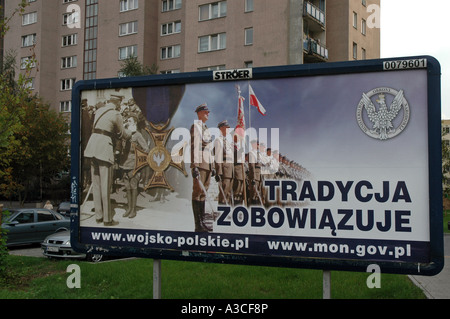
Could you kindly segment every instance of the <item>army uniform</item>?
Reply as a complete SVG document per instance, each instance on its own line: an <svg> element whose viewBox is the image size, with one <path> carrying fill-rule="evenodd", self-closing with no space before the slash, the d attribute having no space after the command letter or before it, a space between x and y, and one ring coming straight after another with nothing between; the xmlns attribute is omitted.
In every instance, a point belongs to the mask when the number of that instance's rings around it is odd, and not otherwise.
<svg viewBox="0 0 450 319"><path fill-rule="evenodd" d="M136 147L147 153L149 151L149 147L146 141L140 132L136 130L132 135L131 139L126 141L122 151L121 162L119 166L122 170L124 175L123 177L128 203L128 207L123 217L135 218L136 214L136 207L138 192L138 187L141 177L141 171L134 172L136 162L135 157L136 157L135 152ZM138 117L134 114L130 114L130 119L134 119L136 125L137 125Z"/></svg>
<svg viewBox="0 0 450 319"><path fill-rule="evenodd" d="M229 140L227 140L227 135L223 135L215 139L214 145L215 155L215 159L216 181L220 184L219 197L219 204L226 204L230 205L232 200L231 196L233 183L234 173L233 146ZM218 126L219 129L231 128L226 120L219 123Z"/></svg>
<svg viewBox="0 0 450 319"><path fill-rule="evenodd" d="M91 159L91 174L96 220L99 223L103 222L105 226L113 226L119 224L113 218L113 211L110 204L110 197L113 173L113 165L115 164L114 151L114 145L118 139L130 139L131 133L124 129L122 116L117 110L120 102L116 100L109 100L106 105L98 109L95 115L92 134L89 140L84 153L84 157Z"/></svg>
<svg viewBox="0 0 450 319"><path fill-rule="evenodd" d="M205 210L206 193L203 188L208 191L213 170L213 157L211 148L211 135L207 126L200 120L196 120L190 129L191 143L191 168L193 179L192 204L196 232L207 232L212 231L212 226L211 221L207 218ZM203 111L210 112L206 104L202 104L194 111L198 114Z"/></svg>
<svg viewBox="0 0 450 319"><path fill-rule="evenodd" d="M233 199L235 205L240 204L247 204L243 202L246 198L244 192L246 188L244 187L245 177L245 159L243 158L243 154L244 150L238 146L237 141L233 144L234 158L234 170L233 191L233 195L234 201ZM236 135L235 136L237 139Z"/></svg>
<svg viewBox="0 0 450 319"><path fill-rule="evenodd" d="M250 190L250 195L249 204L262 204L261 202L260 195L259 191L261 186L261 165L259 153L257 146L257 141L251 141L252 148L249 153L249 172L248 176L250 184L249 186Z"/></svg>

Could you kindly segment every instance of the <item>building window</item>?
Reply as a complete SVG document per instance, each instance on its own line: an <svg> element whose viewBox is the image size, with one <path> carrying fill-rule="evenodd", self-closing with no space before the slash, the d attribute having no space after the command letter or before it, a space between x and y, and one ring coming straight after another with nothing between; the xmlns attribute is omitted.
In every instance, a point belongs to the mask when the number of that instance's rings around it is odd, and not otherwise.
<svg viewBox="0 0 450 319"><path fill-rule="evenodd" d="M245 45L252 45L253 43L253 28L249 28L245 29Z"/></svg>
<svg viewBox="0 0 450 319"><path fill-rule="evenodd" d="M87 0L85 7L85 28L84 49L84 53L85 57L83 71L83 79L88 80L95 79L97 70L96 65L97 47L98 25L98 0Z"/></svg>
<svg viewBox="0 0 450 319"><path fill-rule="evenodd" d="M36 60L31 56L22 58L21 59L20 69L25 69L34 68L36 65Z"/></svg>
<svg viewBox="0 0 450 319"><path fill-rule="evenodd" d="M133 21L133 22L124 23L119 25L119 36L124 36L132 34L136 34L138 31L138 23L137 21Z"/></svg>
<svg viewBox="0 0 450 319"><path fill-rule="evenodd" d="M24 14L22 17L22 25L27 25L32 24L37 22L37 12L31 12L33 13Z"/></svg>
<svg viewBox="0 0 450 319"><path fill-rule="evenodd" d="M63 57L61 60L61 69L73 68L77 67L77 56L71 56L69 57Z"/></svg>
<svg viewBox="0 0 450 319"><path fill-rule="evenodd" d="M30 34L28 35L22 36L22 47L26 47L33 46L36 42L36 34Z"/></svg>
<svg viewBox="0 0 450 319"><path fill-rule="evenodd" d="M74 78L70 78L72 79L65 79L61 80L61 84L60 89L61 91L65 91L72 90L74 83L75 85L76 79Z"/></svg>
<svg viewBox="0 0 450 319"><path fill-rule="evenodd" d="M71 13L67 13L63 14L63 25L75 25L79 23L80 21L80 19L79 12L75 11Z"/></svg>
<svg viewBox="0 0 450 319"><path fill-rule="evenodd" d="M356 61L357 57L357 52L358 48L356 43L353 43L353 59L355 59Z"/></svg>
<svg viewBox="0 0 450 319"><path fill-rule="evenodd" d="M353 26L356 30L357 29L358 19L357 13L353 12Z"/></svg>
<svg viewBox="0 0 450 319"><path fill-rule="evenodd" d="M176 58L180 57L181 53L181 46L179 45L175 45L173 46L165 47L161 48L161 59L164 60L169 59Z"/></svg>
<svg viewBox="0 0 450 319"><path fill-rule="evenodd" d="M161 35L168 35L181 32L181 21L175 21L177 22L165 23L167 24L162 24L161 29Z"/></svg>
<svg viewBox="0 0 450 319"><path fill-rule="evenodd" d="M138 0L120 0L120 12L123 12L131 10L138 9Z"/></svg>
<svg viewBox="0 0 450 319"><path fill-rule="evenodd" d="M254 1L252 0L245 0L245 12L250 12L254 11Z"/></svg>
<svg viewBox="0 0 450 319"><path fill-rule="evenodd" d="M225 1L220 1L222 2L218 2L199 6L199 21L201 21L219 18L224 17L226 17L227 13L227 2Z"/></svg>
<svg viewBox="0 0 450 319"><path fill-rule="evenodd" d="M163 0L162 3L162 12L165 12L180 9L182 6L182 0Z"/></svg>
<svg viewBox="0 0 450 319"><path fill-rule="evenodd" d="M73 34L69 35L66 35L62 37L62 47L71 46L76 45L77 44L77 40L78 36L77 34Z"/></svg>
<svg viewBox="0 0 450 319"><path fill-rule="evenodd" d="M198 71L216 71L225 70L226 68L226 66L224 65L218 65L216 66L212 66L200 68L198 68Z"/></svg>
<svg viewBox="0 0 450 319"><path fill-rule="evenodd" d="M361 28L361 32L363 35L367 35L366 34L367 23L365 19L362 19Z"/></svg>
<svg viewBox="0 0 450 319"><path fill-rule="evenodd" d="M199 38L199 52L205 52L226 49L226 33L222 33L218 34L205 36Z"/></svg>
<svg viewBox="0 0 450 319"><path fill-rule="evenodd" d="M137 45L134 45L130 46L119 48L119 60L123 60L127 59L131 57L136 57L137 55Z"/></svg>
<svg viewBox="0 0 450 319"><path fill-rule="evenodd" d="M71 101L61 101L60 104L60 112L64 113L71 112Z"/></svg>
<svg viewBox="0 0 450 319"><path fill-rule="evenodd" d="M367 56L366 58L366 49L362 48L362 58L361 56L362 60L366 60Z"/></svg>
<svg viewBox="0 0 450 319"><path fill-rule="evenodd" d="M169 70L159 72L162 74L174 74L182 72L178 69L173 69L175 70Z"/></svg>

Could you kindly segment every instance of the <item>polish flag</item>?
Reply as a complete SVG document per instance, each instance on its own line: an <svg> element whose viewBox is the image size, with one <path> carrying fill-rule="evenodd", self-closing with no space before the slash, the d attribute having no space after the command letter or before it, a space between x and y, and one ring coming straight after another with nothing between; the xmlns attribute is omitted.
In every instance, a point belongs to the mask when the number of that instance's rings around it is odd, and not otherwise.
<svg viewBox="0 0 450 319"><path fill-rule="evenodd" d="M250 104L250 105L255 107L258 109L259 113L263 115L264 117L266 114L266 110L257 98L251 86L249 85Z"/></svg>

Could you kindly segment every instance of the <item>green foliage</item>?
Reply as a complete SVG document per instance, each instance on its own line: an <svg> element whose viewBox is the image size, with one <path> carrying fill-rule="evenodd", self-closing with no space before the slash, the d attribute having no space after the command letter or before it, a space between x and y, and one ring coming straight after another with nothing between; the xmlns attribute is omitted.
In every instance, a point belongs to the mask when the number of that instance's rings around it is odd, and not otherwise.
<svg viewBox="0 0 450 319"><path fill-rule="evenodd" d="M5 211L2 212L2 207L0 207L0 283L2 282L2 278L4 278L6 273L8 252L6 245L7 237L7 230L1 227L3 220L3 218L7 216L9 212Z"/></svg>
<svg viewBox="0 0 450 319"><path fill-rule="evenodd" d="M58 299L152 299L152 259L127 259L95 264L81 261L68 260L52 261L42 258L9 256L9 279L5 286L0 285L0 298L10 298L27 299L31 298ZM322 299L322 271L318 270L275 268L252 266L213 264L175 261L162 261L162 299ZM332 299L425 299L423 292L410 281L407 276L381 274L381 289L369 289L366 284L369 273L353 273L332 271ZM69 275L66 271L67 266L74 263L80 265L81 289L69 289L65 283Z"/></svg>
<svg viewBox="0 0 450 319"><path fill-rule="evenodd" d="M137 57L133 56L131 56L122 62L121 67L122 68L118 71L125 77L140 76L156 74L158 70L158 67L154 64L151 66L145 66L139 61Z"/></svg>
<svg viewBox="0 0 450 319"><path fill-rule="evenodd" d="M50 110L49 105L45 103L38 97L33 95L29 84L31 80L30 74L36 64L33 46L31 52L31 57L26 64L21 66L21 72L16 75L16 52L7 52L0 66L0 195L9 199L17 195L22 202L27 198L27 193L38 184L42 185L50 179L62 171L67 171L69 166L68 149L68 137L69 127L63 115ZM28 1L22 0L11 16L0 19L0 34L4 35L8 30L8 23L14 15L23 13Z"/></svg>
<svg viewBox="0 0 450 319"><path fill-rule="evenodd" d="M448 176L448 174L450 171L450 147L448 144L448 140L446 140L442 139L442 162L443 182L443 191L445 196L449 198L450 192L450 180Z"/></svg>

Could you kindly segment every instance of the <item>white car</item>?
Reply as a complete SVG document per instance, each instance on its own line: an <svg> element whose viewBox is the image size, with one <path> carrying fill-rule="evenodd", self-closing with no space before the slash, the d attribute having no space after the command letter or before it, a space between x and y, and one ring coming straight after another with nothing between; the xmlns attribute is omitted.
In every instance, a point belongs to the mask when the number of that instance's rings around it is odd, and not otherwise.
<svg viewBox="0 0 450 319"><path fill-rule="evenodd" d="M89 260L93 262L100 262L104 257L100 254L84 254L76 252L72 249L70 239L70 231L63 231L50 235L41 243L41 247L44 255L50 258L57 258L80 259L85 259Z"/></svg>

